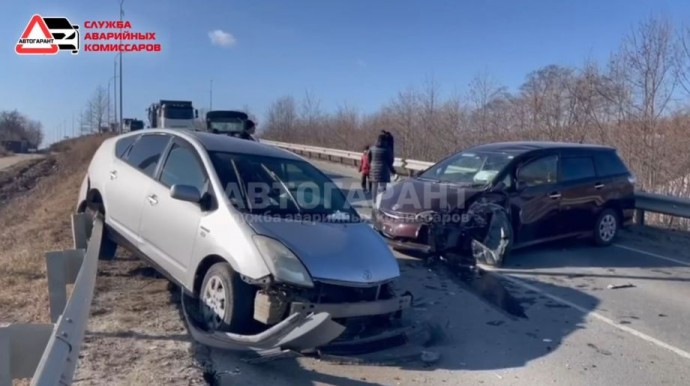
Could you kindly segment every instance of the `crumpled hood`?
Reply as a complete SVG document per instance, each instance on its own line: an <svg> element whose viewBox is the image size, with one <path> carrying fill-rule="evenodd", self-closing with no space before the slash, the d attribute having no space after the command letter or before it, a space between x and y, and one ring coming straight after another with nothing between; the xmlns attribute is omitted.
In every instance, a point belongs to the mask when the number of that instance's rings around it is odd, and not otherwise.
<svg viewBox="0 0 690 386"><path fill-rule="evenodd" d="M396 278L400 275L399 267L395 257L384 240L367 223L304 222L273 219L266 221L256 220L249 223L258 234L274 238L282 242L300 258L314 280L328 280L364 284L381 282Z"/></svg>
<svg viewBox="0 0 690 386"><path fill-rule="evenodd" d="M410 214L415 214L429 210L440 211L449 208L462 208L473 197L482 190L480 189L459 185L426 181L414 178L409 178L392 186L383 193L381 199L380 208L386 212Z"/></svg>

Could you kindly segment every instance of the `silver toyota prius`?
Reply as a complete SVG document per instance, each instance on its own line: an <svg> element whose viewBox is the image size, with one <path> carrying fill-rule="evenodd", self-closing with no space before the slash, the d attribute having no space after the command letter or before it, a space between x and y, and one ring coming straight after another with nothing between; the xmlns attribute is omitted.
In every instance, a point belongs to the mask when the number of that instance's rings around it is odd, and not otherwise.
<svg viewBox="0 0 690 386"><path fill-rule="evenodd" d="M364 320L364 325L398 318L404 309L410 307L411 296L395 294L393 282L400 274L398 263L386 243L350 206L345 195L330 178L304 159L290 152L260 143L202 132L162 129L148 129L119 135L105 140L92 158L79 192L77 211L103 216L106 231L101 251L101 258L112 258L118 245L144 258L172 281L182 287L198 308L198 322L207 331L222 331L268 339L271 330L289 331L281 323L296 323L294 315L327 315L330 322L342 326L336 336L348 329L352 320Z"/></svg>

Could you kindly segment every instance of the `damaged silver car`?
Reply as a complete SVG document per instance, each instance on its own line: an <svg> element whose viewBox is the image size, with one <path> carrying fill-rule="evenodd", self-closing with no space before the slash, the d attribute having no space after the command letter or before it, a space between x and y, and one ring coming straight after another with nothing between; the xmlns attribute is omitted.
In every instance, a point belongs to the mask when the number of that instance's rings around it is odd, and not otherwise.
<svg viewBox="0 0 690 386"><path fill-rule="evenodd" d="M260 143L206 133L177 130L156 129L129 133L105 140L93 157L79 192L78 211L100 213L104 217L107 233L101 251L102 257L113 256L118 245L143 257L184 290L185 312L193 333L202 342L224 348L306 350L349 341L385 338L399 327L402 311L411 306L412 296L396 294L393 283L400 274L398 263L385 242L349 205L345 196L330 178L301 157L289 152Z"/></svg>

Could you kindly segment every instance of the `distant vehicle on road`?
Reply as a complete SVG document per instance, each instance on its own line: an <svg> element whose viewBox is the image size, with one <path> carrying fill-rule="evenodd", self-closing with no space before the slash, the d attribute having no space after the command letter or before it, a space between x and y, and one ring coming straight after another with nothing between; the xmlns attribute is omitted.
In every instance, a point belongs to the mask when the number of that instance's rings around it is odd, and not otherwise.
<svg viewBox="0 0 690 386"><path fill-rule="evenodd" d="M378 196L372 216L375 228L396 247L429 251L431 242L428 218L437 213L455 211L464 215L475 208L474 203L492 203L503 209L499 213L507 218L501 229L506 246L493 262L487 260L487 264L500 265L511 249L574 236L592 236L596 244L604 246L612 243L621 227L631 222L633 215L635 178L613 148L606 146L551 142L507 142L480 145L449 156L413 177L391 187L391 191ZM472 249L470 238L460 234L456 247L466 253ZM418 199L412 202L401 197L413 191ZM440 208L443 202L456 204L455 208ZM443 193L443 197L428 197ZM496 212L487 212L492 217Z"/></svg>
<svg viewBox="0 0 690 386"><path fill-rule="evenodd" d="M241 111L225 110L214 110L206 113L206 131L216 134L223 134L238 137L238 138L254 140L252 136L254 134L255 130L254 122L250 120L247 114Z"/></svg>
<svg viewBox="0 0 690 386"><path fill-rule="evenodd" d="M290 152L267 145L216 134L183 130L153 129L119 135L104 141L91 160L79 192L77 211L103 215L107 233L101 255L112 255L116 246L120 245L146 259L198 301L206 329L244 333L263 331L297 312L327 312L342 325L387 329L411 302L411 296L395 294L392 284L400 273L397 261L385 242L368 224L362 221L332 180L304 159Z"/></svg>
<svg viewBox="0 0 690 386"><path fill-rule="evenodd" d="M140 120L136 119L127 118L123 119L124 128L124 132L128 132L140 130L144 128L144 122Z"/></svg>
<svg viewBox="0 0 690 386"><path fill-rule="evenodd" d="M193 130L195 126L194 118L198 118L198 110L195 109L191 101L160 100L159 102L153 104L147 109L150 126L152 128L181 129L186 129Z"/></svg>

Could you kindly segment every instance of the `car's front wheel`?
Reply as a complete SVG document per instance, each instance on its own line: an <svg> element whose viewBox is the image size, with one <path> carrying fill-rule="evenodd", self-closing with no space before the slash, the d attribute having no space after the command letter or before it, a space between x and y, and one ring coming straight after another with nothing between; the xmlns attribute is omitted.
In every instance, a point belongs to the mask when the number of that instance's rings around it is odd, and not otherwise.
<svg viewBox="0 0 690 386"><path fill-rule="evenodd" d="M597 246L606 246L611 245L618 233L620 226L619 216L615 210L608 208L603 210L597 218L594 231L594 241Z"/></svg>
<svg viewBox="0 0 690 386"><path fill-rule="evenodd" d="M199 306L201 310L201 315L206 328L212 331L222 331L238 333L247 332L253 325L253 313L254 289L248 284L242 281L238 274L234 271L228 263L215 263L206 273L199 294Z"/></svg>
<svg viewBox="0 0 690 386"><path fill-rule="evenodd" d="M117 243L113 241L107 229L104 225L101 241L101 248L99 252L99 259L106 260L113 260L117 251ZM93 221L99 214L104 221L105 217L105 211L102 203L92 203L91 205L87 205L84 209L84 211L89 217Z"/></svg>

